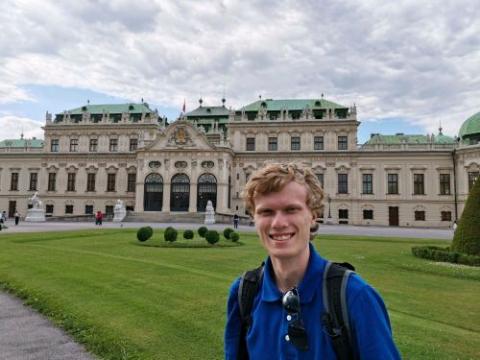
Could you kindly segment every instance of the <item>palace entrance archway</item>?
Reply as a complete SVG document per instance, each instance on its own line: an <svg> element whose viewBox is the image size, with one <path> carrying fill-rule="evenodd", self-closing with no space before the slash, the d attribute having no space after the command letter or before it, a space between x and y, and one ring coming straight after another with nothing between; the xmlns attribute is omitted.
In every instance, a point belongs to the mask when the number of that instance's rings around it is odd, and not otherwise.
<svg viewBox="0 0 480 360"><path fill-rule="evenodd" d="M161 175L155 173L147 176L145 180L144 187L144 211L161 211L163 203L163 179Z"/></svg>
<svg viewBox="0 0 480 360"><path fill-rule="evenodd" d="M172 211L188 211L189 207L190 187L190 182L188 176L184 174L177 174L172 177L171 184L170 209Z"/></svg>
<svg viewBox="0 0 480 360"><path fill-rule="evenodd" d="M208 200L211 200L214 208L217 208L216 204L217 200L217 181L214 175L210 174L203 174L198 178L197 193L197 212L204 212L206 208Z"/></svg>

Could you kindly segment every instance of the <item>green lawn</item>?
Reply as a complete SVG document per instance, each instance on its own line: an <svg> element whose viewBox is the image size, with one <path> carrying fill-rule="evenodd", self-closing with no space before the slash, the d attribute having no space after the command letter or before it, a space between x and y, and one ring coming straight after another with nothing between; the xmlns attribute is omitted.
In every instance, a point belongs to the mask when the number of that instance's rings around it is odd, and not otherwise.
<svg viewBox="0 0 480 360"><path fill-rule="evenodd" d="M265 255L254 234L242 234L243 246L202 248L169 248L141 246L136 240L135 230L124 229L110 230L97 230L62 233L0 235L0 286L12 289L34 307L45 313L70 332L91 351L106 359L223 359L223 331L227 290L232 280L246 269L257 266ZM428 244L446 246L444 241L331 236L322 236L314 242L318 250L327 258L352 262L360 274L380 291L386 302L391 316L395 339L405 359L478 359L480 352L480 269L432 263L412 256L410 250L413 245ZM161 238L160 231L156 230L154 237Z"/></svg>

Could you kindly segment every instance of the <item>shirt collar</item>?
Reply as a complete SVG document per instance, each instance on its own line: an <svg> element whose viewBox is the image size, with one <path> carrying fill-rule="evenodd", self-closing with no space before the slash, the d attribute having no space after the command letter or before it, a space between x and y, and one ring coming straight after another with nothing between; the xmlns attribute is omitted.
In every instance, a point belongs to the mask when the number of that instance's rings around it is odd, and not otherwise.
<svg viewBox="0 0 480 360"><path fill-rule="evenodd" d="M307 303L312 301L315 292L321 283L323 278L323 272L327 261L321 257L316 251L311 241L309 245L310 249L310 253L309 260L305 274L299 286L299 292L301 303ZM279 301L283 295L278 288L275 282L272 265L270 257L268 257L265 263L265 265L261 295L261 301L272 302Z"/></svg>

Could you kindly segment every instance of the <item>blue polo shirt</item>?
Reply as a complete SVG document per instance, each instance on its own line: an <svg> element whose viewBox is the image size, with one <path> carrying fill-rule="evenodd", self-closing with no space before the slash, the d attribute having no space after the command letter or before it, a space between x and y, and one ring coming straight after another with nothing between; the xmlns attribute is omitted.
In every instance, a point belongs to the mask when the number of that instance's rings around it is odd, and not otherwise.
<svg viewBox="0 0 480 360"><path fill-rule="evenodd" d="M266 261L262 285L255 298L252 311L252 323L247 335L247 346L250 360L263 359L310 359L335 360L336 356L329 337L324 330L321 321L324 308L322 293L323 274L327 261L318 255L311 243L308 267L303 279L298 288L301 302L301 309L304 325L308 336L309 350L305 352L298 349L287 340L288 325L287 314L282 305L282 294L277 287L273 277L273 271L270 259ZM349 279L346 292L350 324L360 359L379 360L400 359L400 355L393 341L389 319L384 302L378 293L362 279L354 273ZM239 277L231 286L227 306L227 318L224 347L226 360L236 360L240 337L240 320L238 300Z"/></svg>

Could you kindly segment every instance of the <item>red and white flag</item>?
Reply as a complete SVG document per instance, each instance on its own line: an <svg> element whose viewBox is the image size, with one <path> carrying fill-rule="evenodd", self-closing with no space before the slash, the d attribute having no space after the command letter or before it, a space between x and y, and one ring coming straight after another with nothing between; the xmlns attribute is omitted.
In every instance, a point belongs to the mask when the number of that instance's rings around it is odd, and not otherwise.
<svg viewBox="0 0 480 360"><path fill-rule="evenodd" d="M186 103L184 98L183 108L182 106L182 112L185 113L186 109Z"/></svg>

